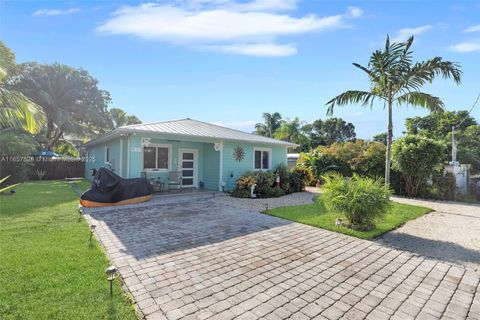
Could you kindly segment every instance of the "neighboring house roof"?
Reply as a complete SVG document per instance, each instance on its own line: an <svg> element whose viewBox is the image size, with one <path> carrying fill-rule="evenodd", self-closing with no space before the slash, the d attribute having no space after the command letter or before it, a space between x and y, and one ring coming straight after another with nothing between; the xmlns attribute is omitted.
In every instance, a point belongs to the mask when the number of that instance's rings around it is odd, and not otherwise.
<svg viewBox="0 0 480 320"><path fill-rule="evenodd" d="M301 156L300 155L299 153L287 153L287 159L297 159Z"/></svg>
<svg viewBox="0 0 480 320"><path fill-rule="evenodd" d="M187 119L176 120L145 124L138 124L120 127L109 133L99 138L86 143L85 146L91 146L114 138L119 135L137 132L166 134L164 135L216 139L220 140L241 141L255 143L260 143L281 145L293 147L297 146L296 144L263 136L252 134L212 124L187 118Z"/></svg>

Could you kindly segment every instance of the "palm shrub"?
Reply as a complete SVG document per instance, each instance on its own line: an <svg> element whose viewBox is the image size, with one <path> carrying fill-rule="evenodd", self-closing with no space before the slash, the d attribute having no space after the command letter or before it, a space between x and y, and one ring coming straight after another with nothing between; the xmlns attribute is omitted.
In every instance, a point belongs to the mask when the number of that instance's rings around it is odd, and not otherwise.
<svg viewBox="0 0 480 320"><path fill-rule="evenodd" d="M323 176L325 182L324 187L324 192L322 199L329 210L339 212L343 214L348 222L347 227L357 230L368 230L373 229L375 220L382 217L386 212L390 205L389 198L391 194L389 187L384 184L382 179L375 179L354 174L352 178L345 178L339 174L331 174L333 175Z"/></svg>

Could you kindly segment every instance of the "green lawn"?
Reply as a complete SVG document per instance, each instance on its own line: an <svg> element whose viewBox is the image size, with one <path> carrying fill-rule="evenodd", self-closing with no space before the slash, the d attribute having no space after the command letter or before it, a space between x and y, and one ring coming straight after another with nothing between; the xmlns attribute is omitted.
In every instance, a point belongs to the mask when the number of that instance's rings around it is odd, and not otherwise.
<svg viewBox="0 0 480 320"><path fill-rule="evenodd" d="M17 192L15 195L0 195L0 319L136 319L132 304L116 283L113 298L109 297L109 289L104 270L109 264L99 244L89 245L89 229L85 220L78 221L78 197L68 183L61 181L47 181L43 182L29 182L15 188ZM79 182L81 189L85 189L89 183Z"/></svg>
<svg viewBox="0 0 480 320"><path fill-rule="evenodd" d="M282 207L269 210L263 213L297 222L329 230L365 239L371 239L396 228L408 221L421 216L431 211L431 209L427 208L403 204L392 202L391 208L381 221L377 221L375 229L368 231L357 231L341 226L337 228L334 221L338 218L342 218L341 214L333 212L329 212L321 201L318 203L305 205Z"/></svg>

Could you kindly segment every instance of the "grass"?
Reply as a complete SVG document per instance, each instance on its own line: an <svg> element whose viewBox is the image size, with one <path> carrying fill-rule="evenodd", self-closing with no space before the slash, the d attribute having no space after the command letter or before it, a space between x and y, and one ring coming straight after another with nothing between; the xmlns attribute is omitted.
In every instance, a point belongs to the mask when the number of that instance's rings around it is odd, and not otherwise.
<svg viewBox="0 0 480 320"><path fill-rule="evenodd" d="M89 246L89 228L84 220L78 221L78 198L70 184L63 181L46 181L42 182L29 182L17 187L15 195L0 195L0 319L135 319L136 316L131 302L121 289L118 283L115 284L113 297L110 297L108 284L104 271L109 264L100 246L95 242ZM89 183L77 182L83 190Z"/></svg>
<svg viewBox="0 0 480 320"><path fill-rule="evenodd" d="M329 212L323 203L319 199L318 203L295 206L281 207L269 210L263 213L274 216L293 221L325 229L353 236L364 239L372 239L384 233L397 228L408 221L419 217L431 211L431 209L427 208L391 202L391 207L386 215L380 220L376 222L375 229L368 231L356 231L343 226L336 227L335 222L337 218L343 218L341 214L334 212Z"/></svg>

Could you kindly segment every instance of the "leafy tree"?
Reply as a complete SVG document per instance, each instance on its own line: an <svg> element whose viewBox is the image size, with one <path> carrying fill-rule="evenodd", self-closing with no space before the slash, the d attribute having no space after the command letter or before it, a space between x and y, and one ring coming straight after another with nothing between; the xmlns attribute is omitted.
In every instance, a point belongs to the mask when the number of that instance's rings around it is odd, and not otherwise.
<svg viewBox="0 0 480 320"><path fill-rule="evenodd" d="M55 146L54 151L60 155L64 156L77 157L79 156L79 152L72 143L66 140L62 140Z"/></svg>
<svg viewBox="0 0 480 320"><path fill-rule="evenodd" d="M275 133L280 127L282 122L282 118L280 113L276 112L272 113L263 113L262 117L265 121L262 123L257 123L255 126L256 131L254 132L255 134L264 136L269 137L273 137Z"/></svg>
<svg viewBox="0 0 480 320"><path fill-rule="evenodd" d="M129 125L138 124L142 123L140 119L133 115L129 115L123 110L119 108L111 108L109 111L110 116L113 124L113 129L116 128L123 126Z"/></svg>
<svg viewBox="0 0 480 320"><path fill-rule="evenodd" d="M303 126L303 129L309 136L311 140L311 146L316 147L320 145L329 145L336 142L341 142L352 141L356 139L355 128L352 123L348 123L340 118L330 118L324 121L320 119L315 121L310 125Z"/></svg>
<svg viewBox="0 0 480 320"><path fill-rule="evenodd" d="M451 112L445 112L441 114L433 114L422 117L407 118L406 121L407 134L418 134L431 139L438 140L447 146L446 154L450 154L452 143L452 126L455 126L455 137L457 144L457 160L462 163L472 164L472 173L480 172L480 126L474 118L469 115L468 111L455 111Z"/></svg>
<svg viewBox="0 0 480 320"><path fill-rule="evenodd" d="M437 76L441 76L445 79L452 78L457 85L461 80L461 73L459 65L449 61L445 61L440 57L435 57L426 61L413 63L412 52L410 48L413 42L413 35L405 42L391 43L388 35L387 37L384 50L378 50L372 53L367 67L354 63L353 65L366 73L371 83L370 91L351 90L344 92L327 102L327 114L333 114L334 107L360 103L363 106L372 106L375 101L380 100L387 109L388 114L387 140L385 174L385 182L390 184L391 149L393 134L393 106L407 104L420 108L425 108L432 112L443 112L444 104L440 98L431 95L420 91L424 85L433 81Z"/></svg>
<svg viewBox="0 0 480 320"><path fill-rule="evenodd" d="M441 167L445 159L445 146L439 142L431 139L416 135L408 135L395 141L392 148L393 168L401 172L406 185L406 192L408 196L415 197L419 192L421 187L426 183L427 179Z"/></svg>
<svg viewBox="0 0 480 320"><path fill-rule="evenodd" d="M383 133L382 133L375 135L372 137L372 141L377 142L384 143L382 144L387 145L387 133L385 132Z"/></svg>
<svg viewBox="0 0 480 320"><path fill-rule="evenodd" d="M35 133L39 132L42 126L43 116L40 108L20 92L10 88L7 81L7 76L14 76L16 72L15 54L0 41L0 128L5 129L9 128L25 130L30 133Z"/></svg>
<svg viewBox="0 0 480 320"><path fill-rule="evenodd" d="M37 138L44 148L50 150L67 134L83 137L92 137L112 127L107 108L110 101L110 96L108 92L97 87L98 81L83 69L77 69L57 63L52 65L33 63L20 64L18 76L13 81L14 87L42 107L47 119L47 125Z"/></svg>
<svg viewBox="0 0 480 320"><path fill-rule="evenodd" d="M385 166L385 154L386 148L385 144L377 142L369 142L361 153L356 155L350 162L351 168L352 166L352 171L363 176L368 176L374 178L378 178L382 177L384 172Z"/></svg>
<svg viewBox="0 0 480 320"><path fill-rule="evenodd" d="M282 122L279 128L275 131L274 138L295 143L299 145L301 150L305 150L308 149L308 145L309 141L307 137L302 130L302 123L298 117L297 117L292 120L286 120Z"/></svg>

